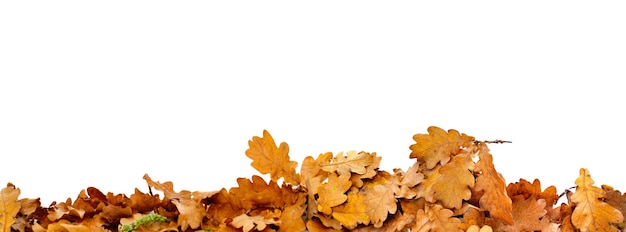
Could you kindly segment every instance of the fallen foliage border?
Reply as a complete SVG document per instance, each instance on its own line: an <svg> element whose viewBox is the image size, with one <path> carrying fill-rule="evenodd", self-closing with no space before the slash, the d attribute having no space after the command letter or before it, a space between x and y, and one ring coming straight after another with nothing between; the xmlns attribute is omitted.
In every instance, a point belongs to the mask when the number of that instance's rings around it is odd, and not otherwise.
<svg viewBox="0 0 626 232"><path fill-rule="evenodd" d="M596 187L587 169L581 167L574 191L567 190L558 196L554 185L544 189L536 178L532 183L523 179L507 185L503 177L494 167L488 144L511 142L502 140L481 141L452 129L447 131L431 125L427 130L428 134L415 134L409 158L416 160L408 170L395 169L391 172L378 169L381 159L375 153L351 151L334 154L329 152L306 157L298 169L298 163L290 160L288 143L276 144L269 132L263 131L263 137L254 136L248 143L249 148L245 153L252 161L251 165L262 174L269 174L269 182L258 176L237 179L238 187L211 192L174 190L173 183L154 181L146 174L144 178L149 187L147 194L137 189L129 197L124 194L104 193L93 186L81 191L76 198L42 207L39 199L19 198L20 189L10 183L0 191L0 232L115 231L348 231L466 231L470 232L503 231L619 231L625 229L626 195L607 185ZM566 197L566 202L556 205L560 197ZM153 194L152 188L160 192Z"/></svg>

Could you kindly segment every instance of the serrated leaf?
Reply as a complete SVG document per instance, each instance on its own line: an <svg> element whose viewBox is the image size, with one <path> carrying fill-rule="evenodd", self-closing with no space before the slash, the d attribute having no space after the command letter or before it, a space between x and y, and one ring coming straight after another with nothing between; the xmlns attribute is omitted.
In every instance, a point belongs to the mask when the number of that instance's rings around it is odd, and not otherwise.
<svg viewBox="0 0 626 232"><path fill-rule="evenodd" d="M264 130L262 138L255 136L248 142L249 148L244 154L253 160L251 165L262 174L270 174L271 180L276 181L283 177L285 182L294 185L298 185L300 182L300 177L296 172L297 162L291 161L288 154L289 150L287 143L282 142L279 147L277 147L272 137L267 130Z"/></svg>
<svg viewBox="0 0 626 232"><path fill-rule="evenodd" d="M434 168L436 164L440 163L443 165L449 161L452 155L456 154L460 151L462 147L468 147L473 143L474 137L459 133L457 130L452 129L447 132L439 127L432 126L428 128L428 134L417 134L412 137L417 143L410 146L411 151L410 158L415 158L426 163L426 168L430 169Z"/></svg>
<svg viewBox="0 0 626 232"><path fill-rule="evenodd" d="M587 169L581 167L579 178L575 181L577 188L575 192L571 197L572 202L577 203L571 217L572 224L582 231L618 231L618 228L614 224L623 222L623 215L619 210L606 203L601 200L605 195L605 191L600 188L593 186L594 182Z"/></svg>

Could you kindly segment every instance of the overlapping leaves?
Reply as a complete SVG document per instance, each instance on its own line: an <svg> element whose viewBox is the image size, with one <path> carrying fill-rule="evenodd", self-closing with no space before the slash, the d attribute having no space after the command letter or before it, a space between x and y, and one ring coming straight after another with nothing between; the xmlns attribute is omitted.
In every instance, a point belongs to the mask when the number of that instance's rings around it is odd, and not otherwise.
<svg viewBox="0 0 626 232"><path fill-rule="evenodd" d="M37 199L18 199L19 189L10 184L0 192L0 232L17 231L121 231L129 228L138 231L375 231L618 231L625 228L623 215L626 211L626 195L607 185L596 187L587 170L582 168L576 183L576 191L565 194L569 202L555 207L559 197L553 185L543 190L538 179L531 183L522 179L518 182L507 185L502 175L496 171L486 141L477 141L472 137L453 130L446 131L437 127L428 127L428 134L415 134L409 157L416 161L406 169L396 168L392 173L378 169L382 158L373 153L352 151L333 153L329 152L305 157L298 173L298 163L290 160L288 144L282 142L278 146L268 131L263 131L263 137L254 137L248 142L249 148L245 153L252 161L252 166L262 174L269 174L269 182L258 176L237 179L237 187L206 192L198 191L174 190L173 183L155 181L145 174L149 194L137 190L131 195L104 193L92 186L82 191L74 201L70 199L43 208ZM167 220L152 221L144 219L156 214ZM152 194L152 188L164 194Z"/></svg>

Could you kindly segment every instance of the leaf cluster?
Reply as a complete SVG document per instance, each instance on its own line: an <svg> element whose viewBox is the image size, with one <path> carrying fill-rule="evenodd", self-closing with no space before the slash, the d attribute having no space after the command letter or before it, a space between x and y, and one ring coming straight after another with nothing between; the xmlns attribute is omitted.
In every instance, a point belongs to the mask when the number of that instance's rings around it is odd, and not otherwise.
<svg viewBox="0 0 626 232"><path fill-rule="evenodd" d="M553 185L543 189L539 181L530 182L523 179L507 185L503 177L495 168L488 146L489 141L477 141L474 137L451 130L446 131L434 126L428 128L428 133L414 135L409 157L415 161L405 170L398 168L390 172L378 169L382 158L375 153L351 151L334 153L328 152L306 157L298 170L298 163L290 159L288 145L283 142L277 145L270 133L264 130L262 138L255 136L248 142L249 148L245 153L252 161L252 166L262 174L270 174L268 182L258 175L237 179L237 187L208 192L175 191L173 183L154 181L146 173L144 177L149 187L147 194L137 190L128 197L123 194L104 193L93 187L81 191L76 199L58 203L54 202L48 207L42 207L38 199L18 199L20 190L10 183L0 192L0 232L19 231L243 231L464 231L472 232L497 231L617 231L625 229L626 195L607 185L595 186L587 169L581 167L575 191L565 191L566 202L556 205L560 197ZM152 194L153 188L164 195Z"/></svg>

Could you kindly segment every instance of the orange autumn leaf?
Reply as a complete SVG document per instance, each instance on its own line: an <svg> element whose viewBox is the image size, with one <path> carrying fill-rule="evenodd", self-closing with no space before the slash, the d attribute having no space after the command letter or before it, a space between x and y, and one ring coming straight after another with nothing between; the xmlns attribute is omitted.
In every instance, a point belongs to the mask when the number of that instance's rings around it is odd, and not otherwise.
<svg viewBox="0 0 626 232"><path fill-rule="evenodd" d="M267 130L264 130L262 138L255 136L250 140L248 141L249 149L244 153L253 161L251 165L262 174L270 174L271 180L276 181L282 177L287 184L298 185L300 182L300 177L296 172L297 162L291 161L288 154L289 150L287 143L283 142L277 147L272 137Z"/></svg>
<svg viewBox="0 0 626 232"><path fill-rule="evenodd" d="M314 194L316 194L317 186L309 186L312 184L316 184L311 182L311 178L312 179L316 177L321 180L326 179L328 173L323 171L321 167L324 165L329 164L333 156L332 152L327 152L319 155L317 160L310 156L306 156L302 164L300 172L301 186L306 186L310 191L314 191Z"/></svg>
<svg viewBox="0 0 626 232"><path fill-rule="evenodd" d="M426 232L430 231L435 232L445 232L462 231L459 227L460 223L461 223L460 219L453 217L453 212L449 210L438 204L432 204L428 203L430 204L426 204L425 209L419 209L416 215L416 223L412 226L411 231L422 232Z"/></svg>
<svg viewBox="0 0 626 232"><path fill-rule="evenodd" d="M430 169L434 168L436 164L440 163L443 165L449 161L452 155L456 154L460 151L462 147L466 147L471 146L474 140L474 137L459 133L457 130L452 129L447 132L440 128L433 126L428 128L429 134L416 134L412 137L416 143L410 146L411 151L410 158L415 158L426 163L426 168Z"/></svg>
<svg viewBox="0 0 626 232"><path fill-rule="evenodd" d="M7 186L0 191L0 232L11 232L11 227L15 222L15 217L20 209L20 205L18 201L18 197L20 194L20 190L10 183L8 183Z"/></svg>
<svg viewBox="0 0 626 232"><path fill-rule="evenodd" d="M202 199L194 198L191 192L184 190L177 192L173 189L173 183L169 182L161 183L157 181L153 181L146 173L144 177L149 186L153 187L158 190L163 192L166 198L171 199L173 204L175 205L179 213L177 222L184 232L189 227L194 229L199 228L202 223L203 219L206 215L206 211L204 206L201 202Z"/></svg>
<svg viewBox="0 0 626 232"><path fill-rule="evenodd" d="M323 184L319 186L318 190L319 198L317 202L318 206L318 211L322 212L329 215L333 212L331 208L344 203L347 199L347 195L345 194L351 185L350 178L349 174L338 176L334 173L331 173L328 177L328 182Z"/></svg>
<svg viewBox="0 0 626 232"><path fill-rule="evenodd" d="M517 195L521 195L525 198L529 198L529 197L533 196L537 199L544 199L546 202L546 207L551 207L555 204L558 199L557 191L555 186L550 186L546 188L546 189L542 191L540 181L536 179L531 183L524 179L520 179L520 181L515 183L510 183L507 187L507 193L511 198Z"/></svg>
<svg viewBox="0 0 626 232"><path fill-rule="evenodd" d="M588 170L584 168L580 168L580 175L575 182L577 186L575 192L571 197L572 202L577 203L571 216L571 221L575 227L582 231L618 231L618 228L614 224L623 222L623 215L619 210L606 203L601 199L605 197L606 193L603 189L593 186L594 182L591 178Z"/></svg>
<svg viewBox="0 0 626 232"><path fill-rule="evenodd" d="M477 176L476 182L475 191L483 191L483 194L479 201L479 204L482 209L489 211L491 216L507 224L513 224L512 211L512 202L507 194L505 181L501 174L496 171L493 162L493 158L488 149L485 143L481 143L478 145L479 149L479 154L478 152L479 159L476 164L475 172Z"/></svg>
<svg viewBox="0 0 626 232"><path fill-rule="evenodd" d="M536 199L534 195L527 199L520 195L518 195L512 198L512 202L513 209L512 214L514 223L511 225L505 225L497 228L501 231L541 231L546 225L547 221L541 219L547 212L545 208L546 204L546 199Z"/></svg>
<svg viewBox="0 0 626 232"><path fill-rule="evenodd" d="M469 153L465 152L463 154L455 156L450 162L442 166L439 170L440 175L432 186L432 194L434 198L441 202L441 204L447 208L460 208L464 200L468 200L471 196L471 192L470 188L474 187L475 181L473 174L470 171L474 169L474 163Z"/></svg>
<svg viewBox="0 0 626 232"><path fill-rule="evenodd" d="M399 177L395 175L391 175L385 171L380 171L373 180L367 183L361 191L365 196L364 202L366 205L366 212L369 216L372 224L377 228L381 227L389 214L395 214L397 211L397 200L395 196L400 190L400 184Z"/></svg>
<svg viewBox="0 0 626 232"><path fill-rule="evenodd" d="M304 214L305 208L301 203L305 201L302 201L296 204L288 206L283 210L280 216L280 221L283 223L280 225L279 232L305 231L306 229L305 221L303 220L302 215Z"/></svg>
<svg viewBox="0 0 626 232"><path fill-rule="evenodd" d="M420 164L416 161L413 166L411 166L405 173L400 169L395 169L394 171L396 175L400 178L400 189L395 193L396 197L409 199L415 197L417 193L415 186L420 183L424 180L424 174L419 171Z"/></svg>
<svg viewBox="0 0 626 232"><path fill-rule="evenodd" d="M341 222L343 226L349 229L354 229L359 223L364 224L369 224L371 218L365 213L367 205L364 201L366 196L353 191L350 191L347 196L347 200L346 204L343 204L334 208L332 214L333 218Z"/></svg>

